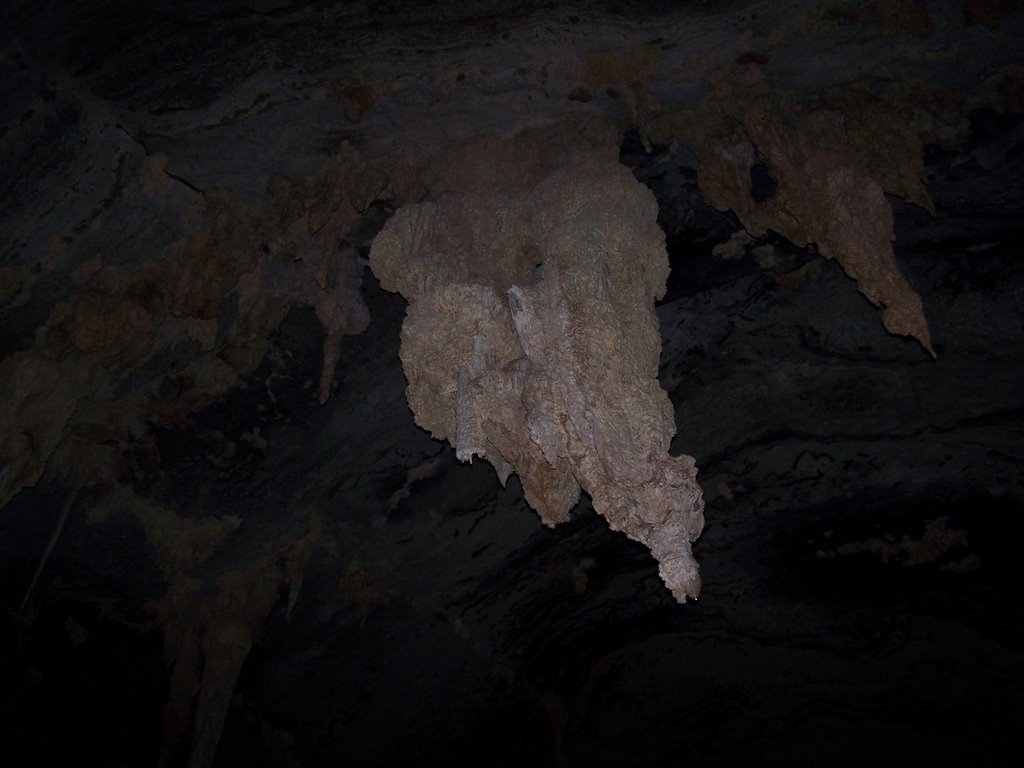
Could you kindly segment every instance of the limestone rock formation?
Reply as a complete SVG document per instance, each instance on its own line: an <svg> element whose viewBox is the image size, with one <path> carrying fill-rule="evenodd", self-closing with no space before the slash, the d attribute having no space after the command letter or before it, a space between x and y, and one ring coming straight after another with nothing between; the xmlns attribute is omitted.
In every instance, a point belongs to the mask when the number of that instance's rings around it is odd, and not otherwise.
<svg viewBox="0 0 1024 768"><path fill-rule="evenodd" d="M793 103L774 94L758 71L730 71L696 109L663 123L669 132L684 136L701 160L699 183L702 194L715 208L733 210L749 233L760 238L771 228L801 247L813 242L825 258L836 259L861 292L882 311L882 321L889 333L913 337L934 357L928 325L921 299L903 277L893 252L893 216L883 192L894 193L935 213L922 180L921 145L913 124L880 99L860 92L834 92L813 105ZM753 192L752 171L761 172L763 189Z"/></svg>
<svg viewBox="0 0 1024 768"><path fill-rule="evenodd" d="M654 197L606 148L590 150L562 165L553 156L533 174L526 171L511 179L496 177L482 188L455 191L399 209L373 243L370 265L386 289L403 294L410 303L402 334L401 357L408 381L407 398L419 424L436 437L450 441L463 462L479 456L493 464L503 484L513 471L520 476L527 500L548 526L567 520L583 488L612 527L645 544L659 562L661 577L679 601L698 596L701 581L690 547L703 528L703 501L692 457L667 453L675 430L672 406L657 380L660 338L653 302L664 293L668 265Z"/></svg>
<svg viewBox="0 0 1024 768"><path fill-rule="evenodd" d="M1024 4L1006 0L734 0L730 2L432 2L7 0L0 20L0 642L0 764L210 766L604 765L784 762L838 745L851 765L913 753L924 763L987 764L1014 735L1003 724L1024 718L1024 628L1016 611L1024 499L1024 261ZM652 550L677 598L696 596L698 533L702 605L676 605L657 577Z"/></svg>
<svg viewBox="0 0 1024 768"><path fill-rule="evenodd" d="M166 174L166 158L158 154L140 156L135 179L116 196L117 210L151 207L156 211L145 214L180 236L136 265L118 265L106 250L90 257L86 248L61 249L52 257L76 266L72 274L76 292L66 301L58 303L33 337L19 341L24 348L0 361L0 430L13 438L0 444L0 508L23 488L34 486L52 465L54 474L65 474L65 466L86 467L78 472L91 480L116 481L116 471L100 465L100 445L134 445L156 424L181 424L195 411L237 387L264 357L268 335L280 324L291 303L312 306L324 330L323 361L319 389L321 404L329 397L343 336L364 331L370 318L359 292L364 266L344 237L359 223L361 165L349 148L306 178L295 180L280 176L269 179L270 205L242 205L215 190L197 192ZM31 284L16 286L20 301L30 302Z"/></svg>

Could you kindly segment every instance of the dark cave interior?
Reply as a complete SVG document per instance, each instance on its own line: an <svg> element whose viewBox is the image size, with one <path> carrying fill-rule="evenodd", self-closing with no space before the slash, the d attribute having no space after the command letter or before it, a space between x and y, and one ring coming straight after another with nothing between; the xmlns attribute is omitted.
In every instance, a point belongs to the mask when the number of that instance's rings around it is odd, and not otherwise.
<svg viewBox="0 0 1024 768"><path fill-rule="evenodd" d="M50 16L25 2L3 12L5 107L0 328L0 519L0 760L4 765L171 766L640 766L986 764L1014 747L1024 708L1024 615L1016 553L1024 533L1024 57L1012 41L1024 30L1016 2L896 2L808 2L505 4L476 0L457 10L426 3L225 2L128 6L67 1ZM490 459L461 463L449 442L431 438L406 398L407 298L384 289L370 250L399 209L459 192L459 148L496 131L504 138L564 120L573 108L611 123L619 162L655 197L670 270L664 295L650 302L661 330L658 378L676 420L670 455L695 458L707 522L692 548L701 570L700 600L676 602L649 546L612 528L587 487L568 521L549 529L533 510L516 473L501 484ZM828 238L792 235L816 214L792 168L833 170L836 136L771 138L790 124L757 105L766 92L803 109L822 93L858 148L858 99L840 102L829 91L858 81L951 129L921 128L916 157L931 213L909 186L890 187L869 153L841 155L844 169L871 177L891 214L896 276L922 299L935 360L912 333L888 333L880 309ZM572 74L566 63L599 43L648 40L658 29L659 60L622 58L622 80ZM730 179L707 153L735 139L684 127L678 113L709 126L717 108L750 139L752 161ZM346 297L338 274L350 274L369 320L356 330L329 322L319 290ZM755 68L765 71L747 123L706 99ZM277 260L317 281L282 276L253 304L244 277ZM326 178L360 201L340 224L318 212ZM301 237L321 238L354 264L312 260ZM305 219L274 241L273 223L297 205ZM736 188L755 203L750 210L713 203ZM464 102L447 90L467 82L477 90ZM831 34L840 40L833 58L818 59ZM151 294L123 277L150 274ZM407 171L404 157L440 157ZM335 365L327 350L342 327Z"/></svg>

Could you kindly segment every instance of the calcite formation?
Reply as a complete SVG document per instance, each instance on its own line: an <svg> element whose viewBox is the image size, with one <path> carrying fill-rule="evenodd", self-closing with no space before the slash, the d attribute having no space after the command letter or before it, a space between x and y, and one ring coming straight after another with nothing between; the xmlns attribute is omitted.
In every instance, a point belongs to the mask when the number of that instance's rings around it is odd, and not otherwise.
<svg viewBox="0 0 1024 768"><path fill-rule="evenodd" d="M311 515L307 532L291 530L289 543L280 549L268 547L242 561L216 569L216 578L201 576L203 563L222 551L228 538L244 523L238 516L184 517L123 490L114 503L137 519L161 565L168 590L163 598L146 606L164 632L164 660L171 670L168 700L164 709L162 765L170 763L191 725L192 733L188 765L210 766L223 730L239 673L264 622L284 591L288 593L289 618L311 556L324 545L321 519Z"/></svg>
<svg viewBox="0 0 1024 768"><path fill-rule="evenodd" d="M813 243L824 257L837 260L861 293L882 310L882 321L889 333L913 337L934 356L921 298L903 277L891 246L894 239L892 210L883 193L892 193L935 213L922 179L920 128L876 97L860 92L832 92L814 104L797 104L774 94L758 71L728 71L699 106L662 121L663 135L680 135L700 158L699 189L713 207L733 210L749 233L758 238L773 229L800 247ZM759 169L771 187L756 195L752 193L752 169Z"/></svg>
<svg viewBox="0 0 1024 768"><path fill-rule="evenodd" d="M401 357L408 382L407 397L418 424L436 437L450 441L461 461L486 458L504 483L513 471L520 477L527 500L548 526L567 520L583 489L612 527L645 544L659 562L660 575L680 603L699 594L700 578L690 547L703 528L703 501L693 458L668 454L675 428L672 407L657 378L661 340L653 301L664 294L668 263L654 196L617 162L614 148L597 148L538 159L519 143L471 165L492 168L486 181L447 191L398 210L372 244L370 263L385 289L401 293L410 302L402 333ZM515 154L536 162L508 176L492 170Z"/></svg>

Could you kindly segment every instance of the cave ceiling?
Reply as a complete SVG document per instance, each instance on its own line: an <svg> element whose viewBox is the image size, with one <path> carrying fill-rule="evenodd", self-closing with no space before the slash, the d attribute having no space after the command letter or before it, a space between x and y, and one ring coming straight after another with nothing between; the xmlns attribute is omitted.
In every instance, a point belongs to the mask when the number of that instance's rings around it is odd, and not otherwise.
<svg viewBox="0 0 1024 768"><path fill-rule="evenodd" d="M287 0L14 3L0 10L0 195L0 759L6 764L187 765L733 765L757 760L961 764L999 747L1024 712L1024 632L1016 551L1024 531L1024 285L1024 13L1014 0L634 2L291 2Z"/></svg>

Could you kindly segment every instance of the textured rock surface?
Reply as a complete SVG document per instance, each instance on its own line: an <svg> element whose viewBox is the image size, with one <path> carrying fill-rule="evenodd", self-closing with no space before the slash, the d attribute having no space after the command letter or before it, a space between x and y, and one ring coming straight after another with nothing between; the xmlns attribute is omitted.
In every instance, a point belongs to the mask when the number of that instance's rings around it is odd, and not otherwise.
<svg viewBox="0 0 1024 768"><path fill-rule="evenodd" d="M810 0L503 2L488 0L337 3L326 0L9 0L0 7L0 592L0 765L181 765L550 766L786 764L998 764L1024 715L1024 635L1019 604L1024 430L1024 279L1018 245L1024 238L1024 8L1011 2ZM414 424L398 350L407 305L364 268L373 237L398 207L454 201L478 223L484 206L533 189L558 168L590 157L596 141L655 193L672 272L660 305L660 379L680 430L670 452L697 459L708 525L694 546L704 580L699 603L674 602L647 547L611 531L586 494L557 533L545 529L513 475L502 489L487 461L465 462ZM936 359L892 334L840 266L924 342L920 297ZM528 275L501 275L531 297L532 263Z"/></svg>
<svg viewBox="0 0 1024 768"><path fill-rule="evenodd" d="M145 210L144 223L178 235L139 262L122 264L108 238L121 236L112 232L86 238L69 249L60 237L53 270L73 268L74 293L53 307L34 335L8 339L19 350L0 362L0 428L14 438L0 446L0 505L40 479L49 466L54 477L66 474L68 465L80 465L78 472L91 482L118 482L118 452L145 439L153 426L187 421L189 414L235 388L262 360L267 335L280 323L292 301L313 306L324 328L323 363L319 388L321 402L328 398L343 335L364 331L370 319L358 291L363 269L343 235L359 223L357 164L344 155L307 180L269 179L273 205L249 206L230 201L215 191L199 193L167 175L165 156L141 154L131 145L120 167L134 166L134 178L116 184L105 218L112 229L120 214L131 217L135 208ZM11 303L32 303L33 285L22 285ZM88 447L97 443L121 446L113 451ZM31 246L17 256L31 258Z"/></svg>
<svg viewBox="0 0 1024 768"><path fill-rule="evenodd" d="M794 103L773 94L760 70L739 68L719 74L717 84L699 107L686 110L667 131L683 136L701 160L699 179L701 194L713 206L734 211L750 234L759 238L772 229L798 246L815 245L824 257L837 260L862 293L882 311L882 322L892 334L913 336L934 357L929 329L920 297L903 278L893 252L893 218L883 192L894 193L935 213L924 186L920 134L926 133L882 98L855 89L824 94L815 105ZM842 108L853 101L858 109Z"/></svg>
<svg viewBox="0 0 1024 768"><path fill-rule="evenodd" d="M654 198L617 160L614 146L600 150L552 151L549 141L535 162L521 165L518 177L450 191L437 200L401 207L374 241L369 263L386 289L400 292L410 303L402 334L402 363L408 379L408 400L418 423L436 437L450 441L462 462L479 455L493 464L503 485L512 471L520 476L527 500L548 526L567 521L583 487L610 525L646 545L658 561L663 580L680 602L699 595L700 579L690 546L703 527L703 502L692 457L667 454L675 428L669 400L657 381L660 338L653 300L663 297L669 266ZM531 144L528 138L468 160L477 168L493 168L497 157Z"/></svg>

